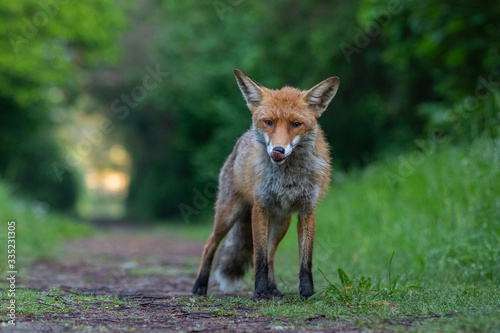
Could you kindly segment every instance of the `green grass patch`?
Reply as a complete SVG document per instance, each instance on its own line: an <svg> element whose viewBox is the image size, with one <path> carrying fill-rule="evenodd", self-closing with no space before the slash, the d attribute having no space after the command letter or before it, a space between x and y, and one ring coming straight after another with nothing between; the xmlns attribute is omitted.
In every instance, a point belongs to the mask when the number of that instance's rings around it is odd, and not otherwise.
<svg viewBox="0 0 500 333"><path fill-rule="evenodd" d="M116 296L104 295L100 296L88 295L84 295L76 293L67 294L56 287L46 291L42 291L26 288L21 288L16 290L16 314L41 316L46 314L70 312L76 310L85 311L90 308L98 307L103 309L103 311L110 310L114 310L123 306L138 306L135 301L121 299ZM5 289L1 291L0 316L0 320L7 320L8 309L10 298L8 294L9 290Z"/></svg>
<svg viewBox="0 0 500 333"><path fill-rule="evenodd" d="M411 329L412 332L447 332L451 333L460 332L498 332L500 325L500 310L497 306L496 308L491 308L484 310L471 310L456 316L445 316L434 319L427 322L422 322L420 327Z"/></svg>
<svg viewBox="0 0 500 333"><path fill-rule="evenodd" d="M452 146L437 143L425 152L416 148L412 152L375 163L362 171L353 171L348 174L335 173L329 194L318 207L314 262L315 285L318 292L311 300L304 302L289 296L282 300L274 300L259 309L261 315L284 316L303 319L320 315L350 321L365 327L398 329L405 330L410 326L417 331L489 331L498 324L497 316L500 306L500 188L500 142L480 138L470 145ZM298 294L298 276L299 268L296 229L292 227L278 248L275 267L279 288L286 293ZM197 239L208 236L210 230L193 224L181 226L180 234ZM247 290L253 290L251 274L245 278Z"/></svg>
<svg viewBox="0 0 500 333"><path fill-rule="evenodd" d="M356 276L367 276L387 278L387 260L395 250L394 270L413 279L448 281L452 283L478 282L499 284L500 277L500 187L495 185L500 183L500 150L498 144L488 140L478 140L469 146L451 147L437 147L430 156L425 156L419 165L413 165L411 171L399 176L403 169L401 161L411 161L412 153L374 164L363 171L348 174L336 173L329 194L319 205L317 211L317 228L315 246L314 267L320 267L327 276L336 276L339 267ZM280 274L283 280L294 279L298 270L297 236L292 227L277 251L276 267L291 267ZM400 177L398 181L390 181L392 174Z"/></svg>

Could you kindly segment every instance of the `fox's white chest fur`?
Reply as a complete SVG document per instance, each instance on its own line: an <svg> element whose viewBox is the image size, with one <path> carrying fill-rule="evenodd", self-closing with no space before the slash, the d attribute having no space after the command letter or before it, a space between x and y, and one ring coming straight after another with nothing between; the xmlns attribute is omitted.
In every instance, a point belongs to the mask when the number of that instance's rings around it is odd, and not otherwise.
<svg viewBox="0 0 500 333"><path fill-rule="evenodd" d="M258 188L258 196L263 206L268 208L273 211L280 210L282 214L288 214L295 211L305 211L314 207L318 201L320 189L315 178L320 173L327 167L327 162L314 154L314 146L316 133L307 133L301 140L290 156L281 164L273 163L267 154L265 144L254 136L254 143L262 150L262 154L256 162L256 166L260 180Z"/></svg>

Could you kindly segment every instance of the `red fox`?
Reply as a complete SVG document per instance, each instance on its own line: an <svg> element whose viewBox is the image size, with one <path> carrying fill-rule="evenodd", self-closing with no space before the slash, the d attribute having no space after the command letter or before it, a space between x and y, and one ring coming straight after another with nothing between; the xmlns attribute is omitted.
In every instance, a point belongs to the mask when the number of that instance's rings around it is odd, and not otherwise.
<svg viewBox="0 0 500 333"><path fill-rule="evenodd" d="M283 295L277 288L274 273L274 258L277 247L289 228L292 213L298 212L297 230L298 234L300 270L299 275L299 291L302 299L306 299L314 294L312 271L312 261L316 222L315 207L329 186L331 172L329 149L322 130L317 121L337 92L339 77L329 77L306 92L287 86L279 90L268 89L250 78L240 71L234 70L236 81L252 114L252 127L238 141L222 168L219 177L219 190L215 207L215 215L213 231L204 248L197 278L192 291L196 295L206 295L212 262L219 243L227 234L227 239L222 247L215 274L222 286L239 281L253 260L255 285L254 298L266 298Z"/></svg>

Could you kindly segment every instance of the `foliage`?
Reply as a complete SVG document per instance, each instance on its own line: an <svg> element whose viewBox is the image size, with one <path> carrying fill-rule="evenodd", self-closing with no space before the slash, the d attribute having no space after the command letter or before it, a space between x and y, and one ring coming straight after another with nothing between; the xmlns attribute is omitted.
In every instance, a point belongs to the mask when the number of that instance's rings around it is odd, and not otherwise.
<svg viewBox="0 0 500 333"><path fill-rule="evenodd" d="M199 3L194 1L170 2L141 7L133 19L135 29L130 38L141 41L128 47L134 62L127 61L115 70L123 83L112 88L100 86L98 94L107 102L141 85L146 74L145 67L158 65L169 76L134 107L120 125L127 135L127 145L134 162L128 206L130 215L143 218L154 218L179 214L179 204L186 204L199 213L196 207L196 193L213 181L237 139L250 125L250 116L232 75L232 70L237 67L267 87L278 88L287 84L307 89L329 76L338 75L341 79L339 91L328 111L319 119L332 146L335 167L342 169L364 165L388 151L398 151L411 145L413 139L425 133L446 133L455 141L472 140L486 130L493 136L498 136L499 97L497 79L499 20L497 7L485 13L486 2L446 1L436 5L432 1L404 2L380 0L303 2L281 0L273 1ZM475 98L477 86L483 98L464 114L460 110ZM481 76L492 82L488 90L481 85ZM146 30L150 39L140 39Z"/></svg>
<svg viewBox="0 0 500 333"><path fill-rule="evenodd" d="M498 137L500 100L499 79L500 30L499 7L485 0L469 2L463 0L433 1L356 0L352 1L220 1L201 3L191 0L180 2L145 1L135 6L103 0L80 3L62 3L52 0L42 3L32 1L4 4L0 7L0 33L6 37L0 43L5 51L0 60L0 155L0 175L15 184L20 191L61 208L70 208L75 199L74 172L64 172L64 183L50 167L52 162L68 159L69 153L60 149L51 134L62 122L61 118L70 108L98 113L111 120L118 130L113 135L123 140L133 162L129 195L127 203L129 217L153 219L180 214L180 204L190 206L194 218L215 199L213 195L199 199L197 194L216 181L218 171L238 138L250 125L250 116L232 75L232 70L237 67L267 87L278 88L287 84L307 89L329 76L336 75L341 79L339 93L319 121L331 143L335 169L346 169L365 166L389 152L396 153L410 147L414 139L424 135L446 135L453 142L472 141L485 133L493 138ZM130 28L119 47L117 38L126 22ZM114 66L101 65L102 60L117 59L119 50L122 60ZM151 81L151 71L159 70L163 75Z"/></svg>
<svg viewBox="0 0 500 333"><path fill-rule="evenodd" d="M81 89L85 89L85 71L106 59L116 58L116 37L124 22L123 8L108 0L95 0L83 2L39 1L30 0L17 2L3 2L0 6L0 46L2 53L0 60L0 153L0 176L12 183L17 193L22 193L34 199L47 202L55 208L62 209L71 209L76 199L77 184L73 174L67 172L61 180L52 167L53 162L63 160L65 156L58 145L54 133L57 124L61 122L74 97Z"/></svg>
<svg viewBox="0 0 500 333"><path fill-rule="evenodd" d="M144 66L157 64L169 74L168 78L147 96L121 123L128 134L127 146L134 160L129 200L130 214L137 217L148 218L179 214L179 204L192 205L195 194L217 178L218 171L238 137L250 126L250 116L233 77L232 70L238 67L270 88L277 88L290 83L306 90L327 76L338 75L342 78L342 86L351 87L360 76L351 74L338 47L339 43L350 36L345 27L353 27L357 2L328 4L318 1L309 4L288 1L244 3L234 5L226 12L222 12L212 3L203 4L187 1L180 3L162 3L160 10L154 6L140 13L159 28L150 32L151 43L143 48L150 57L138 55L141 65L135 63L131 82L108 92L99 87L99 91L107 101L140 85L145 75ZM383 131L383 116L376 115L379 110L373 107L378 99L376 90L383 91L384 86L359 85L359 94L366 93L367 99L351 102L350 90L346 89L337 99L321 121L333 141L345 141L344 136L349 137L350 146L334 145L335 152L341 150L346 164L360 163L366 155L374 152L376 143L372 136ZM369 67L370 59L358 58L353 66ZM346 125L355 123L364 129L355 133ZM329 24L334 11L338 24ZM380 76L374 65L369 75ZM138 30L148 27L138 22ZM287 13L277 17L276 12ZM129 51L138 53L137 48Z"/></svg>
<svg viewBox="0 0 500 333"><path fill-rule="evenodd" d="M495 137L499 137L498 122L498 113L500 109L500 85L498 81L500 74L500 45L498 38L500 31L499 17L500 13L499 7L486 0L471 2L456 0L438 2L427 0L415 2L399 2L397 13L388 16L389 23L381 30L381 38L385 46L380 55L384 62L392 65L394 86L398 86L405 100L408 96L416 101L409 111L424 118L428 131L439 129L453 135L454 140L472 140L485 131ZM384 19L394 1L382 0L363 0L357 17L363 25L369 26L372 21Z"/></svg>

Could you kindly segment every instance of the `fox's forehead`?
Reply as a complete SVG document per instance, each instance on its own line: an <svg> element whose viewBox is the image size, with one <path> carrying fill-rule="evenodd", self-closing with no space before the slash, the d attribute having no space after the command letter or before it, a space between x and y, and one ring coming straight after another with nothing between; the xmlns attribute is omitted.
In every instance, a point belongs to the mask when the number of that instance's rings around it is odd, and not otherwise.
<svg viewBox="0 0 500 333"><path fill-rule="evenodd" d="M287 86L279 90L265 89L263 96L262 103L258 110L259 117L280 118L284 120L287 118L297 118L295 117L305 118L314 117L307 109L307 104L304 97L305 92L295 88Z"/></svg>
<svg viewBox="0 0 500 333"><path fill-rule="evenodd" d="M262 102L268 107L302 107L307 106L304 97L304 92L298 89L291 87L287 86L279 90L266 89L263 98Z"/></svg>

